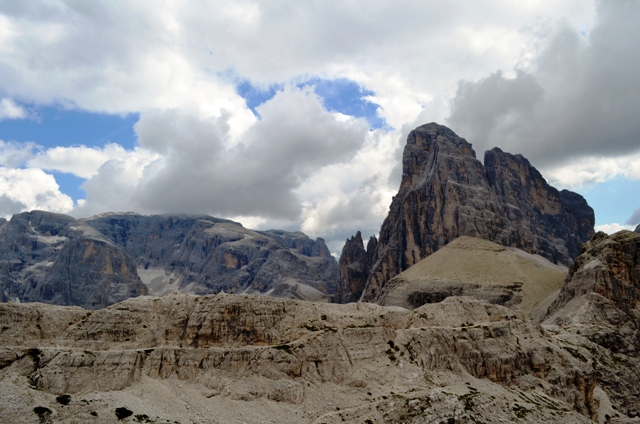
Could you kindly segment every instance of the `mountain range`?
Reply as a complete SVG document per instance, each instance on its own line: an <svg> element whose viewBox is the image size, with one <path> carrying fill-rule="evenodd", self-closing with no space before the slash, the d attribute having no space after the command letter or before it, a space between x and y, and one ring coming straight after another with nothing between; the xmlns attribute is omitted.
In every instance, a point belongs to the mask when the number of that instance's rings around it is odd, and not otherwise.
<svg viewBox="0 0 640 424"><path fill-rule="evenodd" d="M299 232L249 230L232 221L207 216L108 214L82 219L38 211L18 214L0 224L0 418L7 422L34 423L110 422L185 423L505 423L632 423L640 420L640 227L610 235L594 231L594 212L579 194L551 187L525 158L495 149L486 152L481 163L469 143L445 127L434 123L420 126L409 134L403 157L402 183L379 233L365 244L360 231L347 240L337 263L321 238L314 240Z"/></svg>

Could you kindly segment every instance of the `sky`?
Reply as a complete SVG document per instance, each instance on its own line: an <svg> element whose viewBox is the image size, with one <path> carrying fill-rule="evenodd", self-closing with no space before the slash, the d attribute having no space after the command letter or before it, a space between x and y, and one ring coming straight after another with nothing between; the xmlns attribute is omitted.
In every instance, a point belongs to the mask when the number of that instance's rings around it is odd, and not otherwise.
<svg viewBox="0 0 640 424"><path fill-rule="evenodd" d="M206 214L236 220L248 228L302 231L311 237L322 237L337 256L345 239L360 229L365 237L377 234L400 182L402 148L411 129L431 121L446 125L471 143L479 158L492 146L524 155L553 186L582 193L596 213L596 229L611 232L640 224L640 33L640 2L633 0L601 1L580 0L390 1L365 0L241 1L32 0L28 2L0 0L0 217L38 208L84 218L105 212L172 213Z"/></svg>

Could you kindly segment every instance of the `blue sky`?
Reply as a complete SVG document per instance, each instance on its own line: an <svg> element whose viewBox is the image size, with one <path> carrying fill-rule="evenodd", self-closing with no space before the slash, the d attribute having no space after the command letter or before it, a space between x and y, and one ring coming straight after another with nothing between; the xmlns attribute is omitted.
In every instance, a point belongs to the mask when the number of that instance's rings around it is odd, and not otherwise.
<svg viewBox="0 0 640 424"><path fill-rule="evenodd" d="M286 228L325 238L334 253L359 228L365 237L378 231L397 188L400 153L410 129L430 121L445 124L472 143L478 155L494 146L527 157L553 185L582 193L596 211L597 224L619 229L640 206L640 85L640 52L634 41L640 38L640 3L562 0L527 4L503 0L488 0L482 4L431 1L399 2L302 3L293 9L286 0L260 3L213 0L208 5L191 3L148 4L130 0L85 4L64 0L0 4L0 193L3 216L34 208L84 216L110 211L206 213L237 220L252 228Z"/></svg>

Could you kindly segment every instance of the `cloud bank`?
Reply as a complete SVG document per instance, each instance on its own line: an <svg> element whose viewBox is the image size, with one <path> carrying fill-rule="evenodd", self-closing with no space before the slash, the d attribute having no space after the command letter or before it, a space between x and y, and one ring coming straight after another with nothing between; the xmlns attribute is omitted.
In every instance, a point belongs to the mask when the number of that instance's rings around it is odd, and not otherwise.
<svg viewBox="0 0 640 424"><path fill-rule="evenodd" d="M399 2L387 4L367 1L299 3L212 0L198 3L161 1L150 3L128 0L85 2L37 1L0 3L0 121L35 118L32 111L44 106L111 114L137 113L137 145L131 150L110 142L98 147L46 145L46 140L9 140L0 142L0 215L35 207L86 216L107 211L205 213L238 219L249 226L301 229L312 236L326 236L335 253L342 240L360 228L365 236L377 232L399 183L398 165L408 130L430 121L446 122L479 152L495 146L528 157L552 183L573 188L618 177L640 180L640 86L634 82L640 71L639 29L640 5L633 1L605 2L567 0L530 3L491 0L478 7L466 2ZM360 87L369 107L376 107L380 125L373 129L367 121L327 107L321 92L304 81L346 81ZM76 204L60 191L51 172L69 173L83 179L86 198ZM244 82L269 94L261 105L249 107L239 88Z"/></svg>

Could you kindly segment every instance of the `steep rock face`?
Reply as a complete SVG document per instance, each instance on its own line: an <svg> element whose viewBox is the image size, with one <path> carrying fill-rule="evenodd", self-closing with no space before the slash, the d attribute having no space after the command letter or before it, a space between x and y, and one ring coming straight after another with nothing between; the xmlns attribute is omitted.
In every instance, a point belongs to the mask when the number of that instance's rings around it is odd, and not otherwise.
<svg viewBox="0 0 640 424"><path fill-rule="evenodd" d="M236 222L205 216L170 215L160 216L142 216L135 214L110 214L79 220L64 215L36 211L16 215L8 222L0 223L0 301L16 300L80 306L89 309L101 308L128 298L146 294L178 291L201 294L220 292L242 292L328 302L336 290L338 266L322 239L312 240L302 233L273 230L261 232L246 229Z"/></svg>
<svg viewBox="0 0 640 424"><path fill-rule="evenodd" d="M194 404L206 409L206 402L223 402L246 414L254 406L264 415L284 404L289 411L276 422L461 422L485 422L489 416L507 422L556 422L560 413L564 422L587 422L598 415L593 369L550 341L546 333L526 320L505 318L514 314L510 309L467 298L450 298L439 304L428 304L414 311L368 304L336 305L247 296L218 294L200 297L181 295L132 299L86 315L76 309L37 305L0 304L0 366L0 415L7 417L21 416L10 407L20 398L35 423L32 399L45 399L51 393L49 405L60 418L67 412L52 402L56 395L68 394L71 399L105 399L100 393L129 390L132 386L143 385L146 403L155 402L156 388L164 381L173 381L192 398L183 418L196 416ZM79 400L70 406L77 416L98 407ZM222 422L260 422L264 416L248 419L239 414ZM42 332L32 331L45 315L51 322ZM215 416L227 413L221 403ZM106 407L98 415L106 415Z"/></svg>
<svg viewBox="0 0 640 424"><path fill-rule="evenodd" d="M545 257L554 263L569 265L579 253L580 245L593 235L594 212L580 195L566 191L560 192L547 184L538 171L521 155L512 155L495 148L485 153L485 166L477 160L470 144L446 127L433 123L416 128L409 134L403 156L403 176L399 191L392 201L389 213L382 226L374 260L362 298L366 301L375 301L387 281L456 238L463 235L482 238L502 245L515 247Z"/></svg>
<svg viewBox="0 0 640 424"><path fill-rule="evenodd" d="M598 232L589 242L584 244L581 254L571 267L565 283L562 288L558 298L549 309L549 314L553 314L574 299L589 293L596 293L611 302L626 318L634 323L636 328L640 328L640 307L638 307L640 300L640 234L624 230L610 236L602 232ZM636 344L630 352L637 351L640 347L640 338L635 340Z"/></svg>
<svg viewBox="0 0 640 424"><path fill-rule="evenodd" d="M69 216L40 211L34 211L15 215L0 228L0 273L3 277L0 288L5 299L79 306L89 309L101 308L128 298L149 293L137 274L134 259L123 250L106 239L96 231Z"/></svg>
<svg viewBox="0 0 640 424"><path fill-rule="evenodd" d="M347 240L343 249L339 264L340 273L337 288L336 299L337 303L348 303L358 301L365 287L367 279L369 275L375 250L377 245L377 239L372 236L369 241L365 250L360 230L356 235Z"/></svg>
<svg viewBox="0 0 640 424"><path fill-rule="evenodd" d="M338 270L338 265L330 253L323 239L312 240L302 233L276 230L262 231L249 230L232 221L204 216L170 215L144 216L133 214L107 214L87 219L86 223L123 248L135 258L140 274L153 293L159 294L175 290L197 294L206 294L224 291L228 293L268 293L272 295L310 300L327 300L335 293Z"/></svg>
<svg viewBox="0 0 640 424"><path fill-rule="evenodd" d="M638 399L640 390L640 234L624 230L610 236L600 231L591 240L583 245L582 252L573 264L557 299L549 309L549 316L543 325L551 331L558 333L562 342L578 348L579 354L591 361L598 381L622 414L632 417L640 416L640 406Z"/></svg>

